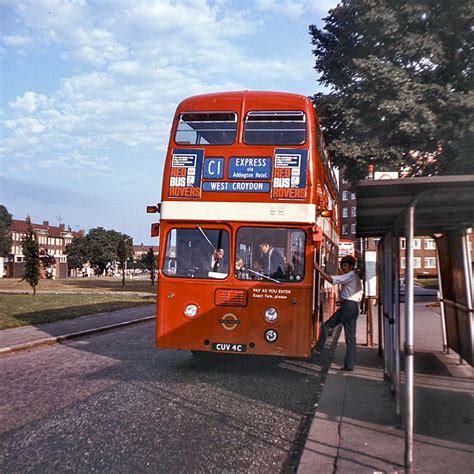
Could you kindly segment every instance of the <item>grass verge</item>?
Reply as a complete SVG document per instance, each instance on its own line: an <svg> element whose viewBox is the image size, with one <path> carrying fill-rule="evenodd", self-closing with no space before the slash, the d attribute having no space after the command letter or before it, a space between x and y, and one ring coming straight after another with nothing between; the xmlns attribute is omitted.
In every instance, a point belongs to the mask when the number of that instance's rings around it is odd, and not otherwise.
<svg viewBox="0 0 474 474"><path fill-rule="evenodd" d="M28 325L32 325L69 319L91 314L106 312L149 304L156 301L154 295L147 296L111 294L45 294L39 293L34 296L21 294L0 294L0 330Z"/></svg>
<svg viewBox="0 0 474 474"><path fill-rule="evenodd" d="M156 285L152 286L149 279L127 279L124 287L122 287L122 282L120 278L103 277L94 277L90 278L67 278L55 280L41 279L36 288L38 292L49 292L53 293L60 292L97 293L120 292L136 292L156 294ZM0 290L32 293L32 288L24 281L19 281L19 278L0 278Z"/></svg>

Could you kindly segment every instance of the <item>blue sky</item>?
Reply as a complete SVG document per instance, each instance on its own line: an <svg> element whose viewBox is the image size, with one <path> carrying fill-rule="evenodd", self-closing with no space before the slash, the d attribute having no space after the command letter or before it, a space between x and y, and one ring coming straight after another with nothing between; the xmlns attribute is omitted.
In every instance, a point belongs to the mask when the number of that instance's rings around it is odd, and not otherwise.
<svg viewBox="0 0 474 474"><path fill-rule="evenodd" d="M176 106L184 97L207 92L229 90L279 90L311 95L319 90L308 29L310 24L322 25L322 20L338 0L240 0L135 1L68 0L45 1L0 0L0 51L1 71L0 124L0 201L16 219L24 219L28 213L34 222L48 220L54 226L61 221L75 230L100 226L132 235L135 244L151 244L150 225L157 217L145 213L146 205L160 202L161 176L171 121Z"/></svg>

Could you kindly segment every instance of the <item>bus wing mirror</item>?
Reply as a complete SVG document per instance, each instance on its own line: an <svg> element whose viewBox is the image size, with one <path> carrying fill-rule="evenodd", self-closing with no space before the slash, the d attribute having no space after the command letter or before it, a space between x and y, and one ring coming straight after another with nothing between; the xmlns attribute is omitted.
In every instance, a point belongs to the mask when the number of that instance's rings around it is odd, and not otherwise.
<svg viewBox="0 0 474 474"><path fill-rule="evenodd" d="M160 213L161 209L161 205L159 202L157 205L151 206L147 206L146 211L148 213Z"/></svg>
<svg viewBox="0 0 474 474"><path fill-rule="evenodd" d="M152 223L151 226L151 237L159 237L159 232L160 224L158 223Z"/></svg>

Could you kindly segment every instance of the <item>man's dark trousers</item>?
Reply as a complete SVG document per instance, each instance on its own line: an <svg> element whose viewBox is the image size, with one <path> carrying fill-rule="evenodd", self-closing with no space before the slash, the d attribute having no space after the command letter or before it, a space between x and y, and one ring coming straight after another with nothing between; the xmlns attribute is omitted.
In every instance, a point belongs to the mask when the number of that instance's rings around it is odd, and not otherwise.
<svg viewBox="0 0 474 474"><path fill-rule="evenodd" d="M329 334L330 330L340 324L343 324L346 344L346 352L344 362L344 367L348 369L353 369L355 364L356 354L356 324L359 313L359 302L348 300L343 300L340 308L333 314L331 318L324 323L321 327L321 332L316 347L316 352L321 353L324 347L326 339Z"/></svg>

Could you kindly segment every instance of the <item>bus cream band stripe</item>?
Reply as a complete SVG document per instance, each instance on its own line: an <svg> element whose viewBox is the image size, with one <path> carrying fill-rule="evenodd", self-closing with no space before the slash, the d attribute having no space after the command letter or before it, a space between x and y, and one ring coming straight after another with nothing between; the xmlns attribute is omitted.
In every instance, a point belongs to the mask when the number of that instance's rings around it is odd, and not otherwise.
<svg viewBox="0 0 474 474"><path fill-rule="evenodd" d="M162 201L161 206L161 219L180 220L223 221L266 222L290 222L310 224L316 223L331 240L338 244L339 236L331 227L329 219L320 217L316 218L316 206L312 204L278 203L266 203L204 202L180 201Z"/></svg>

